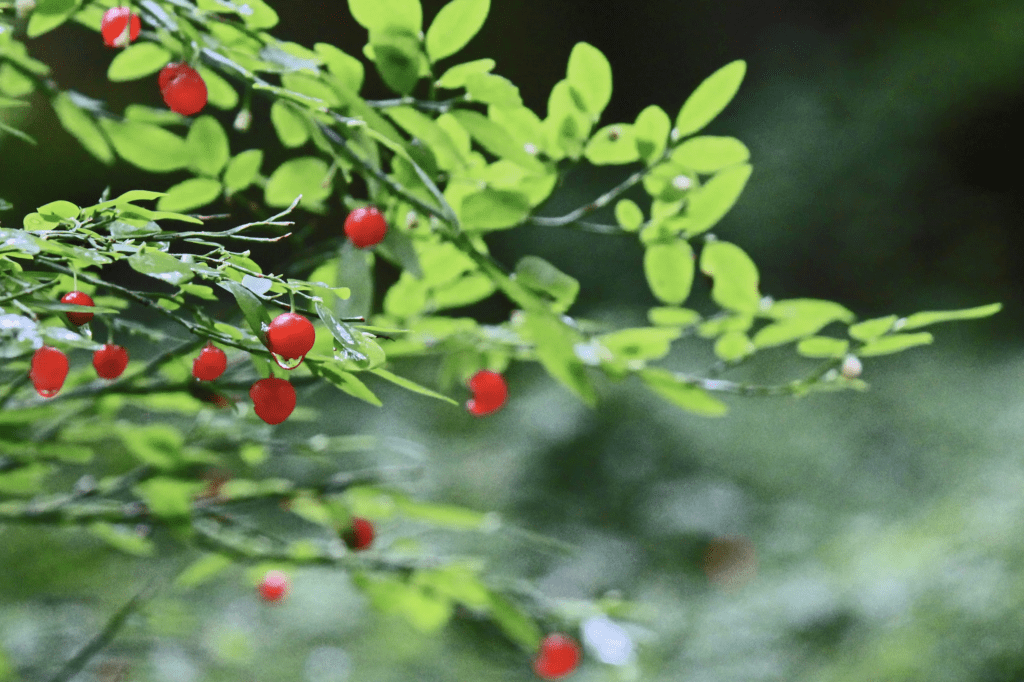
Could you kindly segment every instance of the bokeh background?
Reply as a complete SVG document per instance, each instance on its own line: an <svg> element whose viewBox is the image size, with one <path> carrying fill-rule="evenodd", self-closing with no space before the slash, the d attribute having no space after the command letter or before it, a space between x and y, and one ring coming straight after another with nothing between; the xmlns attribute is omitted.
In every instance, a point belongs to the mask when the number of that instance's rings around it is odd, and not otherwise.
<svg viewBox="0 0 1024 682"><path fill-rule="evenodd" d="M378 434L420 443L431 469L416 491L425 496L497 512L512 525L547 535L574 547L570 552L511 533L427 540L488 554L497 570L533 579L550 596L585 599L617 594L640 605L627 628L639 651L639 667L604 665L593 648L574 679L715 682L774 680L1015 682L1024 678L1024 378L1021 247L1024 86L1024 4L1016 0L867 0L855 2L493 0L489 22L458 59L493 57L532 109L541 113L576 41L589 41L610 57L616 89L602 122L630 121L651 102L673 114L699 81L730 60L747 59L748 75L737 97L707 131L740 138L750 147L755 171L740 202L714 232L745 247L759 265L765 294L837 299L863 317L1004 302L996 318L936 329L936 345L864 363L871 391L788 399L735 399L727 417L711 421L680 412L628 384L603 384L601 406L589 411L533 366L510 369L511 404L491 418L476 421L417 397L382 390L384 410L338 401L332 432ZM290 601L271 611L260 605L240 572L227 574L197 595L160 597L81 679L112 681L129 664L128 679L169 681L301 679L308 682L531 679L528 661L479 624L459 622L427 638L398 619L373 613L343 574L309 570L297 573ZM11 662L64 658L102 626L104 617L160 566L120 559L66 531L47 533L0 528L0 642ZM126 166L104 167L80 150L41 103L20 123L41 145L0 138L0 193L19 215L56 198L92 204L103 190L164 189L182 178L144 175ZM638 324L653 301L644 283L636 240L530 227L493 236L494 255L508 264L527 252L541 255L582 281L582 295L572 313L619 324ZM31 54L53 65L58 82L119 106L136 101L160 105L156 88L106 83L108 55L86 30L71 25L30 43ZM358 56L366 37L341 1L278 0L279 37L307 44L326 40ZM573 174L548 210L560 215L621 179L621 170L593 169ZM260 110L251 133L234 137L231 148L278 147ZM673 361L711 356L701 344L679 344ZM496 302L472 311L497 321L509 311ZM337 216L302 216L324 229L341 226ZM367 97L387 96L369 68ZM401 538L405 528L383 528L382 543ZM427 21L444 3L424 0ZM431 368L409 366L429 381Z"/></svg>

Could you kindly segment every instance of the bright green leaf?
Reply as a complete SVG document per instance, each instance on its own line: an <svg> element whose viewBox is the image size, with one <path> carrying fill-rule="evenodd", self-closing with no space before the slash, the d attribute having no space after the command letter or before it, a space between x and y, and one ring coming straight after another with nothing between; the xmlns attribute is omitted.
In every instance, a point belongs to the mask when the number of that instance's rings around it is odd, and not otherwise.
<svg viewBox="0 0 1024 682"><path fill-rule="evenodd" d="M745 186L752 172L752 166L745 164L726 169L717 173L700 189L690 194L686 216L686 235L693 236L702 233L713 227L724 217L737 201Z"/></svg>
<svg viewBox="0 0 1024 682"><path fill-rule="evenodd" d="M633 128L631 124L617 124L604 127L595 132L585 147L584 154L592 164L597 165L625 164L634 162L640 159L639 153Z"/></svg>
<svg viewBox="0 0 1024 682"><path fill-rule="evenodd" d="M666 148L671 127L671 122L668 115L662 108L652 104L640 112L634 124L637 147L641 158L649 165L656 163L662 156Z"/></svg>
<svg viewBox="0 0 1024 682"><path fill-rule="evenodd" d="M185 141L189 158L189 167L197 173L212 177L218 176L230 158L229 141L226 133L221 125L213 116L203 115L194 120L190 128Z"/></svg>
<svg viewBox="0 0 1024 682"><path fill-rule="evenodd" d="M518 225L528 216L531 207L526 197L518 193L487 188L469 195L463 202L460 213L463 227L468 230L489 230L509 228Z"/></svg>
<svg viewBox="0 0 1024 682"><path fill-rule="evenodd" d="M90 115L77 106L66 93L60 93L52 99L51 104L62 126L91 154L105 164L110 164L114 159L114 154L103 134Z"/></svg>
<svg viewBox="0 0 1024 682"><path fill-rule="evenodd" d="M900 330L906 331L941 322L984 318L998 313L1002 308L1001 302L987 305L957 310L920 312L908 316L899 327Z"/></svg>
<svg viewBox="0 0 1024 682"><path fill-rule="evenodd" d="M209 178L190 178L167 189L167 194L158 201L157 208L163 211L189 211L206 205L217 199L220 195L222 187L219 181Z"/></svg>
<svg viewBox="0 0 1024 682"><path fill-rule="evenodd" d="M689 295L693 282L695 271L692 247L686 241L677 240L667 243L656 243L647 247L644 258L644 271L652 293L662 302L674 305L682 304Z"/></svg>
<svg viewBox="0 0 1024 682"><path fill-rule="evenodd" d="M849 347L849 340L816 336L801 340L797 345L797 352L804 357L815 358L840 358L845 356Z"/></svg>
<svg viewBox="0 0 1024 682"><path fill-rule="evenodd" d="M740 59L721 68L701 83L684 103L676 120L674 135L678 137L684 137L699 131L715 118L729 103L737 92L746 72L746 63Z"/></svg>
<svg viewBox="0 0 1024 682"><path fill-rule="evenodd" d="M643 222L644 218L643 212L637 204L631 200L627 199L622 199L617 202L614 210L617 223L625 230L631 232L638 231Z"/></svg>
<svg viewBox="0 0 1024 682"><path fill-rule="evenodd" d="M472 74L466 78L466 90L472 100L503 108L513 108L522 107L522 101L519 90L512 82L503 77L491 74Z"/></svg>
<svg viewBox="0 0 1024 682"><path fill-rule="evenodd" d="M469 77L475 74L488 73L495 68L496 63L493 59L485 58L456 65L450 68L440 77L436 83L437 87L448 89L455 89L464 87Z"/></svg>
<svg viewBox="0 0 1024 682"><path fill-rule="evenodd" d="M477 34L484 24L490 8L490 0L452 0L439 11L426 33L425 42L427 54L433 63L457 53Z"/></svg>
<svg viewBox="0 0 1024 682"><path fill-rule="evenodd" d="M870 341L887 333L892 329L898 318L895 314L879 318L876 318L858 323L850 326L848 330L850 337L860 341Z"/></svg>
<svg viewBox="0 0 1024 682"><path fill-rule="evenodd" d="M727 406L696 385L687 382L668 371L654 368L641 370L639 375L645 384L654 392L685 410L703 416L710 417L723 416L727 410Z"/></svg>
<svg viewBox="0 0 1024 682"><path fill-rule="evenodd" d="M933 340L932 335L926 331L913 334L894 334L885 336L869 342L855 352L859 357L867 357L895 353L917 346L930 344Z"/></svg>
<svg viewBox="0 0 1024 682"><path fill-rule="evenodd" d="M332 191L331 184L323 185L328 179L328 164L320 158L308 156L291 159L285 162L274 171L267 183L264 196L266 204L273 207L287 207L301 194L303 198L299 205L308 206L315 205L329 197Z"/></svg>
<svg viewBox="0 0 1024 682"><path fill-rule="evenodd" d="M141 42L130 46L119 52L112 60L108 68L108 80L115 82L121 82L135 80L156 73L171 61L173 55L165 48L155 43L147 42Z"/></svg>
<svg viewBox="0 0 1024 682"><path fill-rule="evenodd" d="M422 9L419 0L348 0L348 4L351 14L359 24L370 31L381 30L390 27L401 28L417 36L422 30Z"/></svg>
<svg viewBox="0 0 1024 682"><path fill-rule="evenodd" d="M697 172L707 174L714 173L724 168L746 162L750 156L749 150L741 141L732 137L710 136L699 136L688 139L674 149L671 155L672 161Z"/></svg>
<svg viewBox="0 0 1024 682"><path fill-rule="evenodd" d="M155 172L169 172L186 167L190 161L186 145L183 139L158 126L129 121L119 122L109 119L100 119L99 124L108 136L118 154L128 162L144 170Z"/></svg>
<svg viewBox="0 0 1024 682"><path fill-rule="evenodd" d="M562 313L569 309L579 293L580 286L578 280L566 274L547 261L537 256L525 256L517 263L513 276L517 282L533 292L541 294L552 302L552 308L555 312Z"/></svg>
<svg viewBox="0 0 1024 682"><path fill-rule="evenodd" d="M309 139L309 133L304 118L295 111L287 104L280 100L275 100L271 107L270 114L272 123L281 142L285 147L294 148L301 146Z"/></svg>
<svg viewBox="0 0 1024 682"><path fill-rule="evenodd" d="M236 192L247 188L256 180L263 158L263 151L259 149L251 149L240 153L231 159L226 168L223 177L224 185L228 192Z"/></svg>
<svg viewBox="0 0 1024 682"><path fill-rule="evenodd" d="M700 263L701 271L713 278L712 299L721 306L726 309L744 313L754 313L758 311L761 297L759 291L759 276L756 266L746 253L736 245L718 240L706 243L703 249Z"/></svg>
<svg viewBox="0 0 1024 682"><path fill-rule="evenodd" d="M374 55L374 63L384 83L394 91L402 95L410 94L420 79L420 44L416 34L405 30L390 28L381 31L373 30L370 37Z"/></svg>
<svg viewBox="0 0 1024 682"><path fill-rule="evenodd" d="M597 121L610 100L612 93L612 72L610 64L602 52L597 48L585 42L579 42L573 48L570 55L567 70L567 79L570 86L581 96L592 121Z"/></svg>

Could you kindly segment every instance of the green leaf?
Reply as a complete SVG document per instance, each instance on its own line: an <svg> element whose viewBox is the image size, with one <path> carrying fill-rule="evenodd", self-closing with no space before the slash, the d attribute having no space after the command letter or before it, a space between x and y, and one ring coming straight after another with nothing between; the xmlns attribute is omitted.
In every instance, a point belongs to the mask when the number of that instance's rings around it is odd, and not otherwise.
<svg viewBox="0 0 1024 682"><path fill-rule="evenodd" d="M388 27L395 27L403 29L417 36L422 30L422 9L419 0L348 0L348 4L351 14L359 24L370 31L384 29Z"/></svg>
<svg viewBox="0 0 1024 682"><path fill-rule="evenodd" d="M466 90L472 100L503 108L513 108L522 107L522 101L519 88L506 78L491 74L473 74L466 78Z"/></svg>
<svg viewBox="0 0 1024 682"><path fill-rule="evenodd" d="M121 82L135 80L156 73L171 61L173 56L167 49L155 43L141 42L130 46L121 51L114 57L109 66L107 75L109 80L115 82Z"/></svg>
<svg viewBox="0 0 1024 682"><path fill-rule="evenodd" d="M117 526L106 523L98 522L88 526L89 532L121 552L137 556L152 556L156 550L155 544L150 540L139 535L134 531L122 526Z"/></svg>
<svg viewBox="0 0 1024 682"><path fill-rule="evenodd" d="M942 322L983 318L996 314L1003 308L1001 302L965 309L942 311L931 311L915 313L907 317L899 328L904 331Z"/></svg>
<svg viewBox="0 0 1024 682"><path fill-rule="evenodd" d="M192 210L206 205L217 199L220 195L222 187L219 181L209 178L190 178L167 189L167 194L158 201L157 206L159 210L176 212Z"/></svg>
<svg viewBox="0 0 1024 682"><path fill-rule="evenodd" d="M662 302L674 305L682 304L690 294L695 272L692 246L687 241L677 240L669 243L656 243L647 247L644 258L644 271L652 293Z"/></svg>
<svg viewBox="0 0 1024 682"><path fill-rule="evenodd" d="M577 356L574 349L575 345L582 341L580 334L569 328L555 314L538 311L526 312L523 328L524 333L534 344L537 358L551 376L568 388L589 406L596 404L597 394L583 364Z"/></svg>
<svg viewBox="0 0 1024 682"><path fill-rule="evenodd" d="M684 137L699 131L714 119L729 103L737 92L746 72L746 63L742 60L737 60L719 69L700 84L685 102L676 119L674 135L678 137Z"/></svg>
<svg viewBox="0 0 1024 682"><path fill-rule="evenodd" d="M433 63L457 53L477 34L484 24L490 8L490 0L453 0L439 10L426 34L425 43L427 54Z"/></svg>
<svg viewBox="0 0 1024 682"><path fill-rule="evenodd" d="M279 18L275 10L274 10L262 0L245 0L245 5L252 11L241 14L242 18L248 28L259 30L272 28L277 25Z"/></svg>
<svg viewBox="0 0 1024 682"><path fill-rule="evenodd" d="M314 375L326 380L337 388L354 397L377 407L384 405L380 400L360 379L350 372L341 369L340 363L318 362L316 357L307 356L307 363Z"/></svg>
<svg viewBox="0 0 1024 682"><path fill-rule="evenodd" d="M566 155L574 159L582 155L585 141L588 139L593 120L585 113L584 104L567 80L562 80L554 86L548 101L547 117L544 122L548 138L547 151L556 158ZM557 150L562 150L563 154L557 154Z"/></svg>
<svg viewBox="0 0 1024 682"><path fill-rule="evenodd" d="M456 65L448 69L436 82L437 87L448 89L455 89L464 87L469 77L475 74L488 73L495 68L496 62L492 59L488 58L484 58Z"/></svg>
<svg viewBox="0 0 1024 682"><path fill-rule="evenodd" d="M737 201L745 186L752 172L752 166L744 164L720 171L715 175L700 189L690 193L686 216L685 230L688 236L693 236L706 231L714 226L724 217Z"/></svg>
<svg viewBox="0 0 1024 682"><path fill-rule="evenodd" d="M509 133L497 123L478 112L465 109L458 109L450 113L457 121L485 150L498 157L505 158L521 166L534 174L544 174L545 170L543 164L524 150L522 146L517 144Z"/></svg>
<svg viewBox="0 0 1024 682"><path fill-rule="evenodd" d="M887 333L892 329L898 318L895 314L879 318L876 318L858 323L850 326L848 330L850 337L860 341L870 341Z"/></svg>
<svg viewBox="0 0 1024 682"><path fill-rule="evenodd" d="M77 10L80 0L43 0L30 15L25 34L30 38L36 38L58 27L68 20Z"/></svg>
<svg viewBox="0 0 1024 682"><path fill-rule="evenodd" d="M706 243L702 251L700 265L702 272L714 278L712 293L713 300L725 309L746 313L754 313L758 311L761 297L758 289L759 275L756 266L746 253L736 245L718 240Z"/></svg>
<svg viewBox="0 0 1024 682"><path fill-rule="evenodd" d="M365 72L362 62L331 44L325 43L315 43L314 49L316 53L324 62L332 74L341 80L348 89L356 93L362 88Z"/></svg>
<svg viewBox="0 0 1024 682"><path fill-rule="evenodd" d="M774 302L766 313L778 321L768 325L757 332L753 340L756 347L761 348L781 345L819 332L822 328L835 321L850 322L854 319L854 314L839 304L829 301L810 299L793 299Z"/></svg>
<svg viewBox="0 0 1024 682"><path fill-rule="evenodd" d="M667 113L660 107L656 105L651 105L642 110L635 121L634 126L637 147L641 158L649 165L656 163L662 156L666 148L671 127L671 122Z"/></svg>
<svg viewBox="0 0 1024 682"><path fill-rule="evenodd" d="M804 357L815 358L840 358L845 356L849 348L849 341L842 339L837 339L828 337L814 336L800 341L797 346L797 352Z"/></svg>
<svg viewBox="0 0 1024 682"><path fill-rule="evenodd" d="M194 276L194 272L191 266L168 254L160 251L144 248L128 257L129 265L136 271L150 276L173 285L177 285L190 281Z"/></svg>
<svg viewBox="0 0 1024 682"><path fill-rule="evenodd" d="M375 30L371 31L370 38L374 56L374 63L384 83L394 91L402 95L409 95L420 79L420 43L415 33L399 29L389 28L381 31Z"/></svg>
<svg viewBox="0 0 1024 682"><path fill-rule="evenodd" d="M422 142L431 150L437 162L438 168L448 171L465 165L465 159L447 132L431 118L409 106L400 106L386 108L385 113L408 133Z"/></svg>
<svg viewBox="0 0 1024 682"><path fill-rule="evenodd" d="M32 463L4 473L0 473L0 495L21 496L32 496L40 493L46 478L56 469L52 466L40 463Z"/></svg>
<svg viewBox="0 0 1024 682"><path fill-rule="evenodd" d="M513 227L523 222L529 214L531 208L528 199L520 193L487 188L467 196L462 203L460 215L464 230L492 230Z"/></svg>
<svg viewBox="0 0 1024 682"><path fill-rule="evenodd" d="M315 206L329 197L332 191L332 184L323 185L328 179L328 164L318 157L307 156L288 160L276 169L270 177L265 188L264 198L267 205L274 207L288 207L301 193L303 197L300 203L303 207Z"/></svg>
<svg viewBox="0 0 1024 682"><path fill-rule="evenodd" d="M115 157L113 152L103 134L90 115L73 103L66 93L59 93L51 101L53 108L62 126L91 154L103 163L108 164L112 163Z"/></svg>
<svg viewBox="0 0 1024 682"><path fill-rule="evenodd" d="M192 124L187 134L185 141L189 158L189 168L197 173L211 177L216 177L226 165L230 157L229 143L227 135L220 123L213 116L203 115L196 119Z"/></svg>
<svg viewBox="0 0 1024 682"><path fill-rule="evenodd" d="M402 515L410 519L459 530L473 530L482 528L487 522L488 517L484 513L463 507L452 505L418 501L404 496L395 496L395 501L397 508Z"/></svg>
<svg viewBox="0 0 1024 682"><path fill-rule="evenodd" d="M221 280L218 284L233 294L250 328L262 342L266 337L265 329L272 323L268 312L258 297L238 282L231 280Z"/></svg>
<svg viewBox="0 0 1024 682"><path fill-rule="evenodd" d="M408 379L392 373L381 368L377 368L370 371L375 375L410 391L455 405L459 404L449 397L432 390Z"/></svg>
<svg viewBox="0 0 1024 682"><path fill-rule="evenodd" d="M76 205L68 201L60 200L51 202L37 208L38 212L45 217L51 217L57 220L77 218L82 210Z"/></svg>
<svg viewBox="0 0 1024 682"><path fill-rule="evenodd" d="M932 335L926 331L913 334L894 334L885 336L869 342L855 352L859 357L867 357L895 353L917 346L931 344L933 340Z"/></svg>
<svg viewBox="0 0 1024 682"><path fill-rule="evenodd" d="M263 158L263 151L259 149L251 149L240 153L230 160L224 173L223 180L226 190L231 193L246 189L256 180Z"/></svg>
<svg viewBox="0 0 1024 682"><path fill-rule="evenodd" d="M144 463L162 469L169 469L177 465L182 457L182 448L184 444L184 436L174 427L162 424L140 425L124 423L119 423L116 432L128 451Z"/></svg>
<svg viewBox="0 0 1024 682"><path fill-rule="evenodd" d="M168 477L155 477L134 486L133 491L140 496L147 506L150 513L161 518L177 518L190 516L193 498L203 489L205 484L201 482L185 481Z"/></svg>
<svg viewBox="0 0 1024 682"><path fill-rule="evenodd" d="M216 72L204 66L200 65L197 70L205 82L208 93L208 104L213 107L224 110L233 109L238 103L238 94L233 85Z"/></svg>
<svg viewBox="0 0 1024 682"><path fill-rule="evenodd" d="M478 612L485 612L489 610L491 605L491 598L486 586L481 580L476 569L464 564L450 564L443 567L429 570L418 570L413 577L414 583L424 587L428 590L448 598Z"/></svg>
<svg viewBox="0 0 1024 682"><path fill-rule="evenodd" d="M281 100L275 100L271 107L270 115L272 123L281 142L285 147L294 148L301 146L309 139L309 133L304 118L292 109L292 107Z"/></svg>
<svg viewBox="0 0 1024 682"><path fill-rule="evenodd" d="M507 637L520 646L523 651L532 656L539 648L543 635L541 629L525 609L520 607L498 593L491 593L490 616L498 627L504 632Z"/></svg>
<svg viewBox="0 0 1024 682"><path fill-rule="evenodd" d="M189 162L189 154L184 140L160 127L131 121L117 122L110 119L102 119L98 122L103 130L108 136L118 154L125 160L141 169L153 172L169 172L186 167Z"/></svg>
<svg viewBox="0 0 1024 682"><path fill-rule="evenodd" d="M641 370L639 375L643 382L654 392L685 410L703 416L710 417L723 416L727 410L727 406L709 394L703 389L678 377L669 371L653 368Z"/></svg>
<svg viewBox="0 0 1024 682"><path fill-rule="evenodd" d="M595 132L585 147L584 154L592 164L597 165L625 164L634 162L640 159L639 153L633 128L631 124L617 124L604 127Z"/></svg>
<svg viewBox="0 0 1024 682"><path fill-rule="evenodd" d="M581 97L592 121L597 121L603 111L610 101L612 93L612 72L610 64L604 54L597 48L585 42L579 42L573 48L570 55L567 70L567 79L569 84Z"/></svg>
<svg viewBox="0 0 1024 682"><path fill-rule="evenodd" d="M643 212L637 204L631 200L627 199L622 199L617 202L614 210L617 223L626 231L633 232L638 231L643 222L644 218Z"/></svg>
<svg viewBox="0 0 1024 682"><path fill-rule="evenodd" d="M700 321L701 317L698 312L690 309L671 307L653 307L648 312L648 320L652 325L661 326L670 326L685 327L693 325Z"/></svg>
<svg viewBox="0 0 1024 682"><path fill-rule="evenodd" d="M755 346L745 333L736 331L724 334L717 339L714 348L715 355L720 359L727 362L732 362L737 361L752 354L755 350Z"/></svg>
<svg viewBox="0 0 1024 682"><path fill-rule="evenodd" d="M739 140L732 137L710 136L699 136L688 139L678 146L671 154L672 161L697 172L707 174L714 173L722 169L748 161L750 156L749 149Z"/></svg>
<svg viewBox="0 0 1024 682"><path fill-rule="evenodd" d="M226 555L213 553L203 555L179 573L175 581L175 585L181 588L190 589L207 582L219 573L233 565L232 559Z"/></svg>
<svg viewBox="0 0 1024 682"><path fill-rule="evenodd" d="M537 256L524 256L516 265L513 277L519 284L551 301L553 310L558 313L563 313L569 309L578 295L580 288L578 280L566 274L547 261Z"/></svg>
<svg viewBox="0 0 1024 682"><path fill-rule="evenodd" d="M646 361L659 359L668 354L671 348L671 343L681 335L680 329L667 327L643 327L623 329L596 337L597 341L612 354L615 360L624 363L629 363L635 361Z"/></svg>

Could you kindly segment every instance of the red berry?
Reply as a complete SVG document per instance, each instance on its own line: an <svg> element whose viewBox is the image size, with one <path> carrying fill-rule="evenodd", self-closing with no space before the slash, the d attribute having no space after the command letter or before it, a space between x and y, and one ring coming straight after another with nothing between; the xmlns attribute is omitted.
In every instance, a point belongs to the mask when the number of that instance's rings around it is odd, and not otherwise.
<svg viewBox="0 0 1024 682"><path fill-rule="evenodd" d="M371 545L374 538L374 528L370 521L360 517L353 517L351 528L343 533L342 538L350 549L357 550L365 550Z"/></svg>
<svg viewBox="0 0 1024 682"><path fill-rule="evenodd" d="M573 672L578 665L581 654L579 645L569 636L559 633L553 633L543 639L538 656L534 663L534 669L537 675L544 679L550 680L562 678Z"/></svg>
<svg viewBox="0 0 1024 682"><path fill-rule="evenodd" d="M376 244L383 240L387 229L387 225L381 212L374 206L354 209L347 217L344 224L344 231L347 236L357 248L365 248Z"/></svg>
<svg viewBox="0 0 1024 682"><path fill-rule="evenodd" d="M62 303L87 306L94 306L94 301L90 296L80 291L71 291L63 296L60 300ZM66 312L66 316L71 323L76 326L81 326L91 321L94 317L94 313L76 312Z"/></svg>
<svg viewBox="0 0 1024 682"><path fill-rule="evenodd" d="M186 64L178 62L172 62L162 68L158 75L158 86L162 92L172 80L183 73L185 70L190 68Z"/></svg>
<svg viewBox="0 0 1024 682"><path fill-rule="evenodd" d="M208 93L205 82L196 70L184 64L170 64L162 69L158 77L164 101L171 110L183 115L190 116L195 114L202 110L207 103Z"/></svg>
<svg viewBox="0 0 1024 682"><path fill-rule="evenodd" d="M209 342L201 351L198 357L194 360L192 373L195 378L202 381L213 381L220 377L226 369L227 363L226 353Z"/></svg>
<svg viewBox="0 0 1024 682"><path fill-rule="evenodd" d="M272 377L255 381L250 390L250 396L254 404L254 409L257 415L268 424L274 425L282 423L293 411L297 400L296 393L293 387L287 380Z"/></svg>
<svg viewBox="0 0 1024 682"><path fill-rule="evenodd" d="M124 47L136 40L140 31L140 20L138 15L132 13L128 7L115 7L107 10L104 14L101 21L101 33L105 44L109 47Z"/></svg>
<svg viewBox="0 0 1024 682"><path fill-rule="evenodd" d="M120 376L126 367L129 361L128 353L126 349L120 346L112 344L106 344L94 352L93 357L93 364L97 373L101 378L110 380L115 379Z"/></svg>
<svg viewBox="0 0 1024 682"><path fill-rule="evenodd" d="M508 393L507 384L501 374L487 370L480 370L466 383L473 393L473 398L467 401L467 408L472 415L479 416L490 414L500 409L506 402Z"/></svg>
<svg viewBox="0 0 1024 682"><path fill-rule="evenodd" d="M267 333L268 346L271 351L287 359L303 358L315 344L315 331L311 322L302 315L295 313L285 313L276 317L269 326Z"/></svg>
<svg viewBox="0 0 1024 682"><path fill-rule="evenodd" d="M47 346L43 346L34 353L31 361L30 378L35 388L40 395L46 398L52 398L59 392L69 371L69 364L67 356L57 348Z"/></svg>
<svg viewBox="0 0 1024 682"><path fill-rule="evenodd" d="M272 603L279 601L287 594L289 583L287 575L280 571L272 570L267 572L259 586L259 594L263 600Z"/></svg>

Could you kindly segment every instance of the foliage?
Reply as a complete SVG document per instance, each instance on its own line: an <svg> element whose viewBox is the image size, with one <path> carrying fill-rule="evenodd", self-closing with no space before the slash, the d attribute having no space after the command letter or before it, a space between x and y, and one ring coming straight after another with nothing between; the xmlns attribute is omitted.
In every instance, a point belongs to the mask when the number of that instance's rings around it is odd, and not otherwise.
<svg viewBox="0 0 1024 682"><path fill-rule="evenodd" d="M338 537L356 515L386 524L396 518L455 532L512 530L493 516L446 503L417 500L402 486L403 477L422 474L423 460L339 471L341 454L383 449L382 442L338 434L302 393L324 383L370 405L383 405L374 388L382 381L455 405L456 386L482 368L502 372L513 362L537 363L570 393L594 406L605 380L636 379L654 394L693 414L719 417L727 407L715 394L788 395L866 387L843 362L906 350L933 341L925 325L993 315L1000 305L861 320L840 303L810 298L775 300L760 290L758 267L741 247L711 233L737 201L752 172L749 149L735 138L699 134L737 94L747 65L734 60L711 75L685 100L675 118L654 104L631 121L598 126L613 93L611 65L597 47L579 42L570 55L565 78L553 86L544 118L524 106L518 90L488 59L439 67L470 42L488 16L489 0L451 0L425 29L419 0L349 0L350 13L369 34L364 54L395 99L365 100L365 63L327 43L307 47L273 38L278 13L263 0L144 0L137 5L145 27L138 42L112 56L107 77L114 83L152 77L170 61L194 64L208 87L210 107L234 116L231 128L209 112L191 118L134 103L118 114L94 97L59 87L24 42L72 22L98 32L107 0L40 0L34 8L0 2L0 107L24 106L34 92L48 100L62 126L101 162L191 176L159 192L135 189L84 207L58 199L23 215L20 227L0 227L0 358L0 406L0 520L8 524L74 525L126 554L143 557L189 549L201 552L177 573L176 586L194 589L238 561L255 566L253 575L279 566L332 565L349 572L377 610L402 614L419 631L436 632L458 613L490 621L531 656L547 629L577 630L587 617L620 614L604 602L562 603L539 596L532 586L494 581L480 559L444 556L413 542L364 555L348 551ZM617 329L569 315L581 287L560 265L530 254L508 269L488 253L489 234L528 225L639 239L645 250L642 266L654 300L647 326ZM94 323L77 329L63 315L82 308L56 302L73 288L91 294L109 341L157 347L113 382L99 381L79 362L58 397L41 401L28 386L29 357L42 345L95 351ZM274 373L265 328L283 306L315 318L316 344L291 377L301 396L292 420L313 426L311 436L258 423L245 402L232 403L232 393ZM287 245L300 212L327 217L370 203L387 217L387 237L369 252L339 236L322 240L300 277L264 272L250 248ZM563 176L585 160L594 166L627 165L633 170L620 184L562 216L543 215ZM805 360L801 373L752 384L720 376L778 346ZM263 148L238 149L237 138L252 125L255 99L263 99L281 146L295 155L268 169ZM189 355L210 341L229 350L229 375L208 386L189 380ZM704 371L680 371L662 362L683 337L706 339L718 361ZM229 216L191 213L224 200L253 207L257 219L226 229L217 227ZM514 309L505 322L486 325L465 311L499 293ZM402 359L434 357L441 371L430 386L402 374ZM272 464L281 453L309 457L315 476L281 475ZM374 291L381 259L401 272L385 291ZM693 300L699 273L710 280L709 300ZM126 284L125 267L150 279L146 288ZM271 530L282 512L294 523L284 534ZM31 144L28 134L0 122L0 129ZM624 196L636 187L645 190L644 206ZM219 413L203 402L231 406Z"/></svg>

